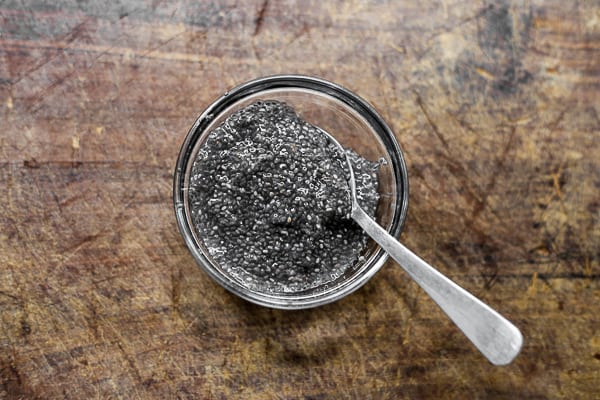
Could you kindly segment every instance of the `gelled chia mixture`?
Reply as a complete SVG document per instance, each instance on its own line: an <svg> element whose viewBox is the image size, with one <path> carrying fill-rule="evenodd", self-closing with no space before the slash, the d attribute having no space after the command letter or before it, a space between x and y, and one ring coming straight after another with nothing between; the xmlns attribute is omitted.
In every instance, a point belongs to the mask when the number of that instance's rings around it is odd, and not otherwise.
<svg viewBox="0 0 600 400"><path fill-rule="evenodd" d="M210 133L205 143L198 152L191 171L189 201L193 224L212 257L224 271L250 289L274 293L290 293L303 291L337 279L349 268L362 259L361 253L367 245L367 236L350 217L351 203L347 177L349 173L345 156L318 128L305 121L286 103L270 100L255 102L234 113ZM373 217L379 200L377 174L378 164L366 160L350 149L346 150L354 170L358 202Z"/></svg>

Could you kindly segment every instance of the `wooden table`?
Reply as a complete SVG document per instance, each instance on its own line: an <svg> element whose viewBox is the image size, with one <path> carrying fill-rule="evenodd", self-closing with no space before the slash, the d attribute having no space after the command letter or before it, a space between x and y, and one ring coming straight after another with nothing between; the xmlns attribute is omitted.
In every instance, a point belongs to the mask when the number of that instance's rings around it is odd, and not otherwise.
<svg viewBox="0 0 600 400"><path fill-rule="evenodd" d="M263 399L396 399L407 398L508 399L592 399L600 393L600 4L592 2L537 1L303 2L169 2L153 1L89 2L28 0L0 2L0 368L0 399ZM177 230L171 200L172 174L179 147L196 116L226 89L250 79L276 73L299 73L319 76L346 86L372 103L393 127L407 159L411 188L409 215L401 240L440 270L507 316L522 330L526 341L521 355L509 367L492 367L470 344L402 270L390 262L366 286L340 302L308 311L284 312L254 306L227 293L196 266Z"/></svg>

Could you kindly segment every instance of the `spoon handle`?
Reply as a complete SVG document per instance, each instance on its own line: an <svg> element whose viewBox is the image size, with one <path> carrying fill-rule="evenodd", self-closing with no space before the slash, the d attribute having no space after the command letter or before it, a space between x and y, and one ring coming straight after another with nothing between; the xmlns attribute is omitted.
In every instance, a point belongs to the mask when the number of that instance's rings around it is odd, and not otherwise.
<svg viewBox="0 0 600 400"><path fill-rule="evenodd" d="M352 209L352 217L364 230L373 239L422 287L467 337L492 364L499 365L507 365L517 356L521 348L523 340L520 330L497 312L449 279L420 258L398 241L366 214L359 206Z"/></svg>

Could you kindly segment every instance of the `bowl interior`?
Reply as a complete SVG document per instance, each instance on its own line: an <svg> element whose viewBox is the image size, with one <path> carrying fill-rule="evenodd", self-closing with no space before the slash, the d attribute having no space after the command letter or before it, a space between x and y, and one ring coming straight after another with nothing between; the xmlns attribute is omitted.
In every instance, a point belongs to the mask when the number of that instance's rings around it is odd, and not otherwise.
<svg viewBox="0 0 600 400"><path fill-rule="evenodd" d="M289 104L302 119L329 132L344 146L352 149L364 158L380 164L378 173L380 198L376 214L376 221L383 227L390 230L393 224L398 224L398 213L406 210L400 203L405 200L399 198L403 192L399 186L393 163L399 158L391 156L394 149L387 146L382 138L382 132L378 132L362 115L349 105L330 95L321 91L305 88L294 88L287 87L262 90L244 96L234 101L216 115L210 114L204 117L209 123L196 125L195 143L189 143L191 150L187 154L187 161L183 181L183 198L185 218L193 236L193 240L200 257L196 257L202 267L224 286L235 293L251 301L264 305L280 308L303 308L334 300L354 290L368 280L385 262L387 255L371 239L362 255L363 260L348 268L344 274L338 278L303 291L290 293L264 292L246 287L243 282L226 273L210 255L192 221L189 206L188 191L191 168L199 150L205 143L211 131L217 127L234 112L258 100L277 100Z"/></svg>

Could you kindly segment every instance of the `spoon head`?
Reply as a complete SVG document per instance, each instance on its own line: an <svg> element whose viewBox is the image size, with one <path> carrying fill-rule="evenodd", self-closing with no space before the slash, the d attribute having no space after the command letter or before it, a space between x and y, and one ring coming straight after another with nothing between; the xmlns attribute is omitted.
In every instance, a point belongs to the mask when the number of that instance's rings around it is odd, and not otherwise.
<svg viewBox="0 0 600 400"><path fill-rule="evenodd" d="M356 185L354 173L351 161L346 150L333 135L321 128L317 127L320 132L327 137L327 139L331 144L335 145L340 153L346 161L346 165L341 168L347 169L347 174L346 178L348 185L349 189L349 193L352 205L352 211L359 207L357 199L356 190Z"/></svg>

